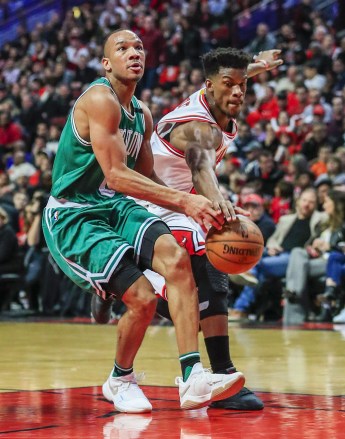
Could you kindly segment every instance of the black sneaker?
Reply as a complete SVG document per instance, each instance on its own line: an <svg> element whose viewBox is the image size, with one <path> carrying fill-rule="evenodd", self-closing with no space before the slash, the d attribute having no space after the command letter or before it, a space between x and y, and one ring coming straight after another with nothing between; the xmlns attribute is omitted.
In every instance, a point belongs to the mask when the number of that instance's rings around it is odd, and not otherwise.
<svg viewBox="0 0 345 439"><path fill-rule="evenodd" d="M333 317L332 310L330 305L326 303L322 304L322 305L320 314L316 317L316 321L318 322L327 323L331 323L333 319Z"/></svg>
<svg viewBox="0 0 345 439"><path fill-rule="evenodd" d="M91 316L94 320L96 322L101 324L105 324L109 322L112 316L112 306L114 302L114 300L110 298L111 299L104 300L99 296L95 294L92 295L91 304Z"/></svg>
<svg viewBox="0 0 345 439"><path fill-rule="evenodd" d="M244 386L238 393L228 398L218 401L212 402L209 407L212 408L216 408L234 410L248 410L252 411L257 410L263 410L264 406L263 402L251 391Z"/></svg>
<svg viewBox="0 0 345 439"><path fill-rule="evenodd" d="M283 298L287 299L289 303L294 304L300 303L300 299L296 292L285 289L283 291Z"/></svg>
<svg viewBox="0 0 345 439"><path fill-rule="evenodd" d="M331 301L335 300L337 298L338 294L338 288L339 287L331 285L333 286L326 286L324 293L326 300Z"/></svg>

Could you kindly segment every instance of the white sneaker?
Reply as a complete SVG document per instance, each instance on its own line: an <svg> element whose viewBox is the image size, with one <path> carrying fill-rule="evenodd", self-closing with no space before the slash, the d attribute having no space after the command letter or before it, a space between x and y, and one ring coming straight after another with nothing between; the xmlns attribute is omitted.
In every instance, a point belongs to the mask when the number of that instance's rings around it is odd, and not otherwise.
<svg viewBox="0 0 345 439"><path fill-rule="evenodd" d="M176 377L175 384L179 385L180 405L182 409L194 409L208 405L211 401L215 401L229 397L239 392L239 390L244 386L245 379L242 373L238 372L231 374L213 374L205 368L204 370L200 362L195 364L186 382L185 383L181 377Z"/></svg>
<svg viewBox="0 0 345 439"><path fill-rule="evenodd" d="M341 312L337 315L333 317L333 322L336 323L345 323L345 308L343 308Z"/></svg>
<svg viewBox="0 0 345 439"><path fill-rule="evenodd" d="M112 371L107 380L102 387L103 394L106 399L113 402L116 410L127 413L136 413L151 412L153 407L137 384L136 378L134 373L119 377L112 377Z"/></svg>

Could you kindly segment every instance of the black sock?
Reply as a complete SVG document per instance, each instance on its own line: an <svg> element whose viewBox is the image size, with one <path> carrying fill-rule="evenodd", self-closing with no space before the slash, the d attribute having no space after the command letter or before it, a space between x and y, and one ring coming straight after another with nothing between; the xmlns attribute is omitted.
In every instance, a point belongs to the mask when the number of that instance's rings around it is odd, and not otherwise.
<svg viewBox="0 0 345 439"><path fill-rule="evenodd" d="M115 377L124 376L129 374L133 372L133 367L129 368L124 368L120 366L115 362L114 364L114 368L112 376Z"/></svg>
<svg viewBox="0 0 345 439"><path fill-rule="evenodd" d="M214 373L231 373L236 371L236 370L230 357L229 340L229 336L216 336L210 337L204 339L210 362L211 368Z"/></svg>
<svg viewBox="0 0 345 439"><path fill-rule="evenodd" d="M200 353L196 351L197 352L191 352L181 355L179 358L181 365L181 366L183 381L186 381L188 378L194 365L199 362L200 362Z"/></svg>

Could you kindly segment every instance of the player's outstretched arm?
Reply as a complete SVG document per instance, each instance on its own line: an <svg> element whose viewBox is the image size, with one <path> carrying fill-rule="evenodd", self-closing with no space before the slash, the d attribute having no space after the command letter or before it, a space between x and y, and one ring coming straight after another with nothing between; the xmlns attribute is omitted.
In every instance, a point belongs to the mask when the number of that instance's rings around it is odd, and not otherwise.
<svg viewBox="0 0 345 439"><path fill-rule="evenodd" d="M213 207L211 202L204 197L185 193L174 189L159 185L149 178L131 169L126 166L126 149L121 132L119 128L121 113L120 104L108 90L98 86L98 90L90 90L83 101L84 109L87 115L90 132L90 140L96 157L102 169L109 188L118 192L126 194L135 198L143 199L161 206L190 216L202 226L204 230L212 225L219 229L224 221L223 217Z"/></svg>

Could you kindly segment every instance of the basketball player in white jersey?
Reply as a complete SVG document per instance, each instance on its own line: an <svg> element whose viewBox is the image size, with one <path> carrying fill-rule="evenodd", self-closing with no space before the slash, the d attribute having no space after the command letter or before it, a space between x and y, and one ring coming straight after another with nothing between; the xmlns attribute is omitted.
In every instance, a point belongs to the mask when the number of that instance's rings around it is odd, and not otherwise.
<svg viewBox="0 0 345 439"><path fill-rule="evenodd" d="M242 51L230 48L222 48L207 53L202 59L206 81L204 88L191 95L178 107L160 120L151 139L151 145L154 158L154 172L165 185L186 192L195 192L205 196L213 202L213 209L222 211L227 221L236 220L236 213L247 214L240 209L234 208L229 200L225 200L219 188L214 168L221 160L237 132L236 120L244 100L248 78L265 70L270 70L282 64L278 50L263 52L258 55L255 63L250 63L251 57ZM150 211L160 216L166 222L180 244L186 248L191 256L192 267L199 293L200 324L203 334L212 369L216 373L232 373L236 371L231 359L229 349L227 298L228 292L228 277L214 269L208 262L205 254L204 239L198 226L187 217L148 203L142 203ZM259 410L263 408L263 402L248 389L244 388L237 395L211 404L212 407L241 410ZM158 294L167 299L163 278L150 271L145 271L147 276ZM162 299L158 306L158 313L169 318L167 302ZM145 161L145 169L137 170L145 175L150 174L151 163ZM97 318L97 308L93 306L93 315Z"/></svg>
<svg viewBox="0 0 345 439"><path fill-rule="evenodd" d="M230 48L221 48L202 56L205 78L205 87L187 98L182 104L159 121L151 138L151 145L154 158L154 169L156 174L167 186L187 192L194 192L204 195L212 201L215 210L221 210L228 221L234 220L236 213L246 213L233 207L229 200L225 200L219 188L214 168L221 160L237 133L236 118L240 111L244 99L248 77L265 70L269 70L282 64L278 51L270 51L259 54L256 63L250 63L250 56L241 51ZM200 323L213 372L228 373L236 371L231 359L229 348L227 299L229 285L227 276L219 272L210 265L205 255L204 238L197 224L184 216L151 204L144 206L165 220L180 245L186 247L191 256L193 270L199 293ZM263 408L263 402L247 388L243 388L238 394L227 399L212 403L210 407L244 410L259 410ZM145 272L158 293L166 299L164 283L159 275ZM167 303L161 300L156 311L169 318Z"/></svg>

